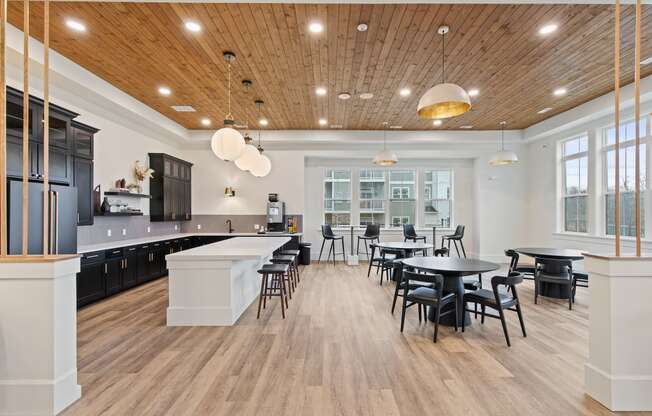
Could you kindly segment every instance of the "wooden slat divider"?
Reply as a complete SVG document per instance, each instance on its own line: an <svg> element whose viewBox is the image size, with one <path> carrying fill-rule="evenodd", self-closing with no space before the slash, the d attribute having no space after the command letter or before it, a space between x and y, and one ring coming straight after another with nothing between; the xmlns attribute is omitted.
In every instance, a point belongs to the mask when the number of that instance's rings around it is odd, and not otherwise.
<svg viewBox="0 0 652 416"><path fill-rule="evenodd" d="M634 81L635 87L635 115L636 129L635 174L635 204L636 226L636 256L641 256L641 211L640 200L641 202L640 187L640 80L641 76L640 72L641 48L641 0L637 0L635 14L636 18L635 29L635 77Z"/></svg>
<svg viewBox="0 0 652 416"><path fill-rule="evenodd" d="M50 0L44 0L44 40L43 97L44 104L43 119L43 256L50 254L49 235L50 218L49 189L49 58L50 36Z"/></svg>
<svg viewBox="0 0 652 416"><path fill-rule="evenodd" d="M0 0L0 257L6 257L8 252L7 241L7 193L6 170L6 67L6 33L7 11L7 0Z"/></svg>
<svg viewBox="0 0 652 416"><path fill-rule="evenodd" d="M24 0L23 25L24 38L23 53L23 112L22 173L23 176L22 181L22 255L28 255L29 235L29 184L28 180L29 172L29 125L30 121L29 116L29 0Z"/></svg>
<svg viewBox="0 0 652 416"><path fill-rule="evenodd" d="M621 15L620 0L615 0L614 23L614 86L615 108L615 190L614 198L615 240L615 255L620 257L621 251L621 238L620 203L620 133L620 46L621 42L620 35L621 28L620 23Z"/></svg>

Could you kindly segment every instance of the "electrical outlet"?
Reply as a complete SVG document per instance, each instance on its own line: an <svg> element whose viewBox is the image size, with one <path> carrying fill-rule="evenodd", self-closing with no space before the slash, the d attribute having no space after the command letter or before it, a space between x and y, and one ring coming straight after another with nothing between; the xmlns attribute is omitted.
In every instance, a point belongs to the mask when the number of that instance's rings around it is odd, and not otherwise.
<svg viewBox="0 0 652 416"><path fill-rule="evenodd" d="M197 230L201 230L201 224L197 224Z"/></svg>
<svg viewBox="0 0 652 416"><path fill-rule="evenodd" d="M254 227L255 230L259 230L260 227L259 224L255 224Z"/></svg>
<svg viewBox="0 0 652 416"><path fill-rule="evenodd" d="M151 231L151 227L149 226L147 226L147 233L150 233Z"/></svg>
<svg viewBox="0 0 652 416"><path fill-rule="evenodd" d="M124 227L122 230L122 235L125 236L126 236L127 232L127 231Z"/></svg>
<svg viewBox="0 0 652 416"><path fill-rule="evenodd" d="M178 229L178 225L175 225L174 228L176 232Z"/></svg>
<svg viewBox="0 0 652 416"><path fill-rule="evenodd" d="M107 236L110 237L112 236L112 231L111 229L107 229Z"/></svg>

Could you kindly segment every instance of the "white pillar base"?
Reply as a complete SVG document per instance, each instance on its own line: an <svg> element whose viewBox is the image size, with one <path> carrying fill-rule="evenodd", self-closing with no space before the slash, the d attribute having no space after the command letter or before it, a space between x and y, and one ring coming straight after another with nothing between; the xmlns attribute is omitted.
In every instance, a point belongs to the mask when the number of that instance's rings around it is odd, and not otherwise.
<svg viewBox="0 0 652 416"><path fill-rule="evenodd" d="M347 264L350 266L357 266L359 263L359 259L358 255L351 255L347 256Z"/></svg>
<svg viewBox="0 0 652 416"><path fill-rule="evenodd" d="M587 393L612 411L652 411L652 360L649 355L652 350L652 331L650 325L652 321L652 304L648 295L652 292L652 257L607 257L586 254L585 266L589 276L590 307L589 320L589 359L585 366L585 381Z"/></svg>
<svg viewBox="0 0 652 416"><path fill-rule="evenodd" d="M81 387L77 381L76 274L80 271L79 257L65 257L60 259L37 262L32 259L21 263L13 259L0 263L0 415L56 415L81 397Z"/></svg>

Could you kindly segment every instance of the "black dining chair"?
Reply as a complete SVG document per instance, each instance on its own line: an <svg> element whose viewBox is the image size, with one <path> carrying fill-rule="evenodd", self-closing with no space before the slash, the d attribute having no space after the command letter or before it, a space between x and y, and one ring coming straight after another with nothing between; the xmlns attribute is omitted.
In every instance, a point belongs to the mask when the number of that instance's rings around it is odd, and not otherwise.
<svg viewBox="0 0 652 416"><path fill-rule="evenodd" d="M568 304L569 310L572 310L572 304L574 301L576 288L575 277L573 272L572 261L568 259L562 259L538 258L535 258L535 273L534 277L535 283L535 290L534 303L537 304L539 294L541 290L540 283L550 283L568 287L569 291Z"/></svg>
<svg viewBox="0 0 652 416"><path fill-rule="evenodd" d="M391 281L394 270L398 268L402 267L401 259L405 257L403 250L399 249L381 248L380 253L381 251L381 265L380 284L382 287L383 281L383 277L386 276L387 282Z"/></svg>
<svg viewBox="0 0 652 416"><path fill-rule="evenodd" d="M520 258L519 253L512 249L508 249L504 251L505 255L510 258L509 272L520 272L523 276L524 280L534 280L534 275L535 269L534 265L519 265L519 260ZM531 277L525 277L529 275Z"/></svg>
<svg viewBox="0 0 652 416"><path fill-rule="evenodd" d="M464 297L464 303L473 303L481 306L481 323L484 324L485 315L492 318L500 319L505 337L508 347L511 346L506 323L504 311L509 310L517 313L524 338L526 333L522 311L516 288L518 284L522 283L523 279L521 274L517 272L510 272L508 276L494 276L491 280L492 289L480 289L475 291L465 292ZM486 306L497 311L499 315L486 314ZM505 293L501 293L499 289L502 285L509 288L510 294ZM464 311L473 312L469 308ZM464 332L464 326L461 331Z"/></svg>
<svg viewBox="0 0 652 416"><path fill-rule="evenodd" d="M425 236L421 236L417 235L415 228L413 224L404 224L403 227L404 242L409 240L414 242L421 241L425 244L427 242L427 238ZM427 256L427 249L422 249L424 250L420 250L423 254L423 255Z"/></svg>
<svg viewBox="0 0 652 416"><path fill-rule="evenodd" d="M369 252L368 242L372 243L375 241L379 242L380 230L380 224L367 224L364 235L357 237L357 255L360 256L360 242L363 241L365 248L365 252L368 260L371 260L372 257L370 257Z"/></svg>
<svg viewBox="0 0 652 416"><path fill-rule="evenodd" d="M335 235L332 230L331 226L326 224L321 226L321 230L323 239L318 260L318 264L320 262L324 246L327 241L331 241L331 244L327 260L329 261L332 252L333 258L333 264L335 265L336 258L336 254L341 254L346 263L346 257L344 243L344 237L341 235ZM342 245L342 253L336 253L335 246L335 242L340 240Z"/></svg>
<svg viewBox="0 0 652 416"><path fill-rule="evenodd" d="M393 314L395 310L396 301L399 296L402 296L401 291L404 287L404 283L402 279L397 283L395 287L395 291L393 299L391 313ZM448 251L445 247L441 249L434 250L434 255L437 257L443 257L448 255ZM423 286L423 283L411 283L413 289ZM403 270L403 265L401 262L401 270Z"/></svg>
<svg viewBox="0 0 652 416"><path fill-rule="evenodd" d="M440 317L453 313L455 314L455 329L457 332L457 302L455 293L444 293L443 288L444 277L440 274L434 274L418 273L408 270L404 270L402 274L403 292L403 299L400 331L403 332L404 327L405 315L407 308L413 305L418 305L419 311L419 320L421 323L422 310L427 323L427 306L435 308L434 331L433 342L437 343L437 337ZM452 303L456 306L442 313L442 307L450 304Z"/></svg>
<svg viewBox="0 0 652 416"><path fill-rule="evenodd" d="M456 250L458 257L461 257L457 243L459 242L464 258L466 257L465 249L463 243L463 239L465 231L465 225L457 225L454 234L446 235L442 236L441 245L443 248L446 241L448 244L448 248L450 252L451 241L452 241Z"/></svg>

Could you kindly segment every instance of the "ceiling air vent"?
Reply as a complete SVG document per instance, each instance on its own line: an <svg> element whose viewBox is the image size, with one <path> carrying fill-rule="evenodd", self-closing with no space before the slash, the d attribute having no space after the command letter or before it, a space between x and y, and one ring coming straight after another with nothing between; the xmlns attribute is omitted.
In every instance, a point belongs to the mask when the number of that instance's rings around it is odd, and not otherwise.
<svg viewBox="0 0 652 416"><path fill-rule="evenodd" d="M176 106L171 106L172 109L177 112L196 112L196 111L192 106L186 105L174 105Z"/></svg>

